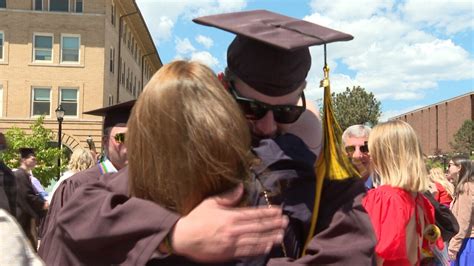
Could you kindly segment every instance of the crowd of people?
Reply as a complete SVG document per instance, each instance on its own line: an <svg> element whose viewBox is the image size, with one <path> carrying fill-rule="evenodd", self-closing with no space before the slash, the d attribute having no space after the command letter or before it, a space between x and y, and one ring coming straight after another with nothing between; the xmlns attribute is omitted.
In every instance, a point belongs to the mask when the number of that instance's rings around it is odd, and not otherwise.
<svg viewBox="0 0 474 266"><path fill-rule="evenodd" d="M265 11L250 11L196 18L197 23L220 28L238 34L228 48L227 69L220 76L201 63L178 60L165 65L153 76L138 99L88 112L104 117L102 147L105 154L97 164L89 150L75 149L69 165L47 201L31 182L31 171L36 163L33 149L22 149L20 168L13 173L2 161L0 201L0 232L2 249L14 247L11 255L0 254L0 265L28 264L67 265L405 265L474 265L473 225L474 221L474 171L472 161L465 155L452 156L445 176L443 169L428 169L418 137L409 124L399 120L380 123L372 128L355 124L344 131L339 152L348 158L359 175L340 180L324 180L317 222L311 221L316 191L315 163L322 148L322 126L317 108L305 99L304 91L311 62L308 46L336 41L351 40L352 36L330 29Z"/></svg>

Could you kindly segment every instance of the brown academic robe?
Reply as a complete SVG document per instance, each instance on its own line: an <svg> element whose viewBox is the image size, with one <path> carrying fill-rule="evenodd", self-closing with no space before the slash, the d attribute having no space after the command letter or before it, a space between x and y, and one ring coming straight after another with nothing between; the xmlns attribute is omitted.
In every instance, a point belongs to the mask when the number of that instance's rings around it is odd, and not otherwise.
<svg viewBox="0 0 474 266"><path fill-rule="evenodd" d="M341 181L325 181L322 194L319 216L315 234L307 246L306 255L296 260L288 258L272 258L267 265L376 265L375 257L375 253L376 238L368 215L361 203L366 191L363 180L352 178Z"/></svg>
<svg viewBox="0 0 474 266"><path fill-rule="evenodd" d="M161 207L152 202L132 197L127 197L128 191L128 168L126 167L117 173L104 175L100 181L87 184L78 189L66 205L59 212L55 226L48 234L51 240L42 247L50 252L44 252L40 255L47 265L108 265L112 264L131 265L145 265L154 255L161 256L154 252L180 217L176 214Z"/></svg>
<svg viewBox="0 0 474 266"><path fill-rule="evenodd" d="M21 226L26 235L32 244L33 247L36 251L37 243L37 232L35 220L39 218L43 217L45 212L43 208L45 203L44 199L38 194L31 183L30 174L22 168L18 168L14 173L16 180L17 189L16 212L16 217L18 222Z"/></svg>
<svg viewBox="0 0 474 266"><path fill-rule="evenodd" d="M55 226L55 222L60 209L66 204L71 197L74 192L78 187L82 185L90 182L97 181L101 175L98 164L93 167L75 174L61 183L54 194L50 202L48 211L45 218L43 219L39 228L39 232L38 234L42 239L40 247L38 251L40 255L45 252L47 252L50 250L44 248L46 247L49 240L47 234L47 232L52 229L50 228Z"/></svg>

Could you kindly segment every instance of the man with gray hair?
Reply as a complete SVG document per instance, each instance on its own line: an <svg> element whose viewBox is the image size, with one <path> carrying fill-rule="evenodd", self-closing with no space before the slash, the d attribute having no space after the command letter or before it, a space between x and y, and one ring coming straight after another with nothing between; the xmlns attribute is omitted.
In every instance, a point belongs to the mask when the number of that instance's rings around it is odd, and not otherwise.
<svg viewBox="0 0 474 266"><path fill-rule="evenodd" d="M368 140L371 130L371 128L365 125L352 125L346 129L343 133L342 138L344 149L347 155L350 159L353 165L354 165L365 182L365 186L369 189L373 187L373 182L371 178L369 178L371 173L370 168L370 157L368 147Z"/></svg>

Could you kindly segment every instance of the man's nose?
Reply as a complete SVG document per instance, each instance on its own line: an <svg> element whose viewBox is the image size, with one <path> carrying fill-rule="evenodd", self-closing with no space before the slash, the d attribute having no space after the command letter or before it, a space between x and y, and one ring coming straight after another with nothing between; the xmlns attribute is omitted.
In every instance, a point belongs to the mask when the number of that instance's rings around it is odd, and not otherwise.
<svg viewBox="0 0 474 266"><path fill-rule="evenodd" d="M258 134L262 136L273 136L275 133L277 129L277 125L274 119L274 116L272 111L268 111L264 117L259 120L255 121L255 128Z"/></svg>
<svg viewBox="0 0 474 266"><path fill-rule="evenodd" d="M359 147L356 147L356 148L352 156L354 158L361 158L363 157L363 153L361 152Z"/></svg>

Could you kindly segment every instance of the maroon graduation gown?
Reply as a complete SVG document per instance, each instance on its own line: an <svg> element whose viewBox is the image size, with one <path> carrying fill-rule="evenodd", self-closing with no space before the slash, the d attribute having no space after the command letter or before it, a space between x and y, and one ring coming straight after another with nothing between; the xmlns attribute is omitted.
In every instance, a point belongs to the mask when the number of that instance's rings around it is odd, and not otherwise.
<svg viewBox="0 0 474 266"><path fill-rule="evenodd" d="M151 259L157 248L180 217L152 202L132 197L127 197L128 177L127 167L117 173L104 175L100 181L83 185L76 192L67 203L59 212L55 226L48 234L51 240L42 248L50 250L40 255L47 265L103 265L107 264L144 265Z"/></svg>

